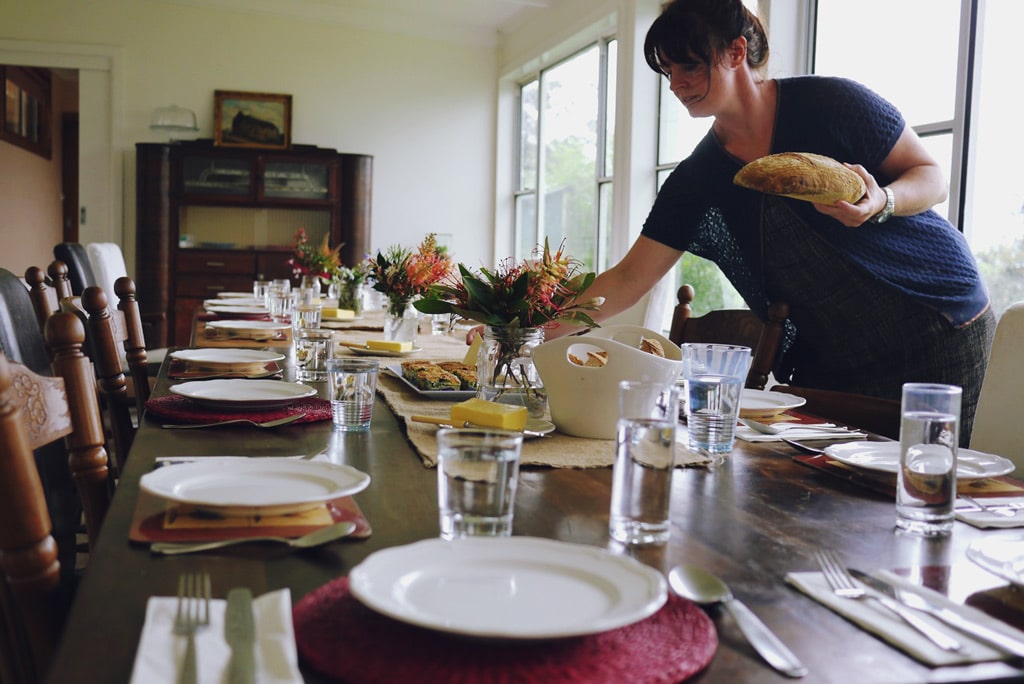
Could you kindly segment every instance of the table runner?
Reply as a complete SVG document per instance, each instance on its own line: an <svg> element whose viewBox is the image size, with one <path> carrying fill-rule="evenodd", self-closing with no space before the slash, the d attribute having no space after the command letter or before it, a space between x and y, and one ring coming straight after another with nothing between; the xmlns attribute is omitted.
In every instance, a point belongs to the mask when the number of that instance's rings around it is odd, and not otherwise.
<svg viewBox="0 0 1024 684"><path fill-rule="evenodd" d="M621 684L672 684L685 680L705 668L712 659L719 643L713 622L697 605L670 594L665 606L649 618L616 630L574 638L523 642L493 641L464 638L413 626L382 616L360 604L350 593L348 576L334 580L304 596L294 607L293 620L300 656L315 670L349 684L366 684L388 682L437 682L475 684L494 682L544 682L548 684Z"/></svg>

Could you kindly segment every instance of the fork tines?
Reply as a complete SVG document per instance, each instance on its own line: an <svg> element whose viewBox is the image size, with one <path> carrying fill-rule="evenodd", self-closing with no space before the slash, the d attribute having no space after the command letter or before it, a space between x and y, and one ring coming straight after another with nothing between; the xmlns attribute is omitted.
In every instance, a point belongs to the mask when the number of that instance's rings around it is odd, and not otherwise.
<svg viewBox="0 0 1024 684"><path fill-rule="evenodd" d="M826 579L836 595L841 596L856 596L864 593L863 588L859 587L842 564L835 552L829 549L815 549L814 556Z"/></svg>
<svg viewBox="0 0 1024 684"><path fill-rule="evenodd" d="M183 573L179 576L177 597L178 601L175 622L176 631L183 633L194 629L199 626L208 625L210 621L211 581L210 576L206 571L191 573Z"/></svg>

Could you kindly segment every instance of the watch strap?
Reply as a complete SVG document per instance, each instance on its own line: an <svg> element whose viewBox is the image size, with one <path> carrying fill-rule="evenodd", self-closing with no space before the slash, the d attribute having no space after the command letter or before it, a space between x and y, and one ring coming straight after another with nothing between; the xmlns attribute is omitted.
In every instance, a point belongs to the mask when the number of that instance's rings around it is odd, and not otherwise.
<svg viewBox="0 0 1024 684"><path fill-rule="evenodd" d="M895 212L895 199L893 191L887 186L882 188L886 196L886 202L884 207L880 212L869 218L869 221L873 223L882 223L888 220Z"/></svg>

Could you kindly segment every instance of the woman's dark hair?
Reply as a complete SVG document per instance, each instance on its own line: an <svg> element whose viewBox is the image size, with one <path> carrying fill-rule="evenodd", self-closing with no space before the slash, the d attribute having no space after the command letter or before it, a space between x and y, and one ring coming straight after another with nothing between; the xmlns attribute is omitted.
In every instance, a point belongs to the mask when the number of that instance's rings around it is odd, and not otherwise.
<svg viewBox="0 0 1024 684"><path fill-rule="evenodd" d="M742 0L672 0L663 5L661 13L648 30L644 45L644 55L649 66L659 74L667 73L662 62L667 61L678 64L693 64L695 60L710 68L737 37L744 36L747 42L747 64L755 70L767 64L769 49L766 34L761 21L743 5Z"/></svg>

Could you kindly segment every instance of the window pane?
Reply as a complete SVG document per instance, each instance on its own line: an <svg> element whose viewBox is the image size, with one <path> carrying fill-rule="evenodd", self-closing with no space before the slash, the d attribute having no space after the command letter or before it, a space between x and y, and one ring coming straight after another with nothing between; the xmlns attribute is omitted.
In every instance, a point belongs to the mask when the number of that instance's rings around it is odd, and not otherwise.
<svg viewBox="0 0 1024 684"><path fill-rule="evenodd" d="M606 270L611 266L610 259L612 194L613 186L611 182L607 182L599 184L598 238L599 242L598 261L596 268L598 272Z"/></svg>
<svg viewBox="0 0 1024 684"><path fill-rule="evenodd" d="M912 126L954 118L959 28L960 0L818 0L814 72L818 74L849 77L868 86L897 106Z"/></svg>
<svg viewBox="0 0 1024 684"><path fill-rule="evenodd" d="M537 177L538 113L537 109L538 97L538 81L534 80L521 87L520 92L519 173L518 190L531 189L536 189Z"/></svg>
<svg viewBox="0 0 1024 684"><path fill-rule="evenodd" d="M952 149L953 137L951 133L946 133L921 137L923 145L938 163L942 170L944 178L948 184L951 175ZM949 205L948 200L936 205L932 208L944 217L949 218Z"/></svg>
<svg viewBox="0 0 1024 684"><path fill-rule="evenodd" d="M517 259L528 258L538 244L538 237L536 232L537 206L535 193L517 196L515 202L515 233L517 242L515 255Z"/></svg>
<svg viewBox="0 0 1024 684"><path fill-rule="evenodd" d="M970 179L969 208L966 214L970 219L964 230L978 259L992 298L993 310L1000 315L1012 302L1024 300L1024 183L1012 164L1024 156L1024 136L1019 135L1020 121L1019 88L1011 84L1018 82L1019 29L1024 19L1024 4L1017 0L987 0L982 21L982 33L977 42L981 47L981 64L979 102L976 125L974 178Z"/></svg>
<svg viewBox="0 0 1024 684"><path fill-rule="evenodd" d="M566 240L566 251L581 261L586 270L593 269L596 256L595 232L596 169L598 106L599 48L594 46L543 73L541 77L541 169L540 191L542 199L541 220L541 237L548 237L554 246Z"/></svg>
<svg viewBox="0 0 1024 684"><path fill-rule="evenodd" d="M614 145L615 115L617 55L617 41L610 40L607 47L607 70L606 74L607 86L604 106L606 113L604 166L603 175L608 176L612 175L614 156Z"/></svg>
<svg viewBox="0 0 1024 684"><path fill-rule="evenodd" d="M668 78L660 77L659 110L658 164L674 164L686 158L711 127L712 118L692 118L669 88Z"/></svg>

